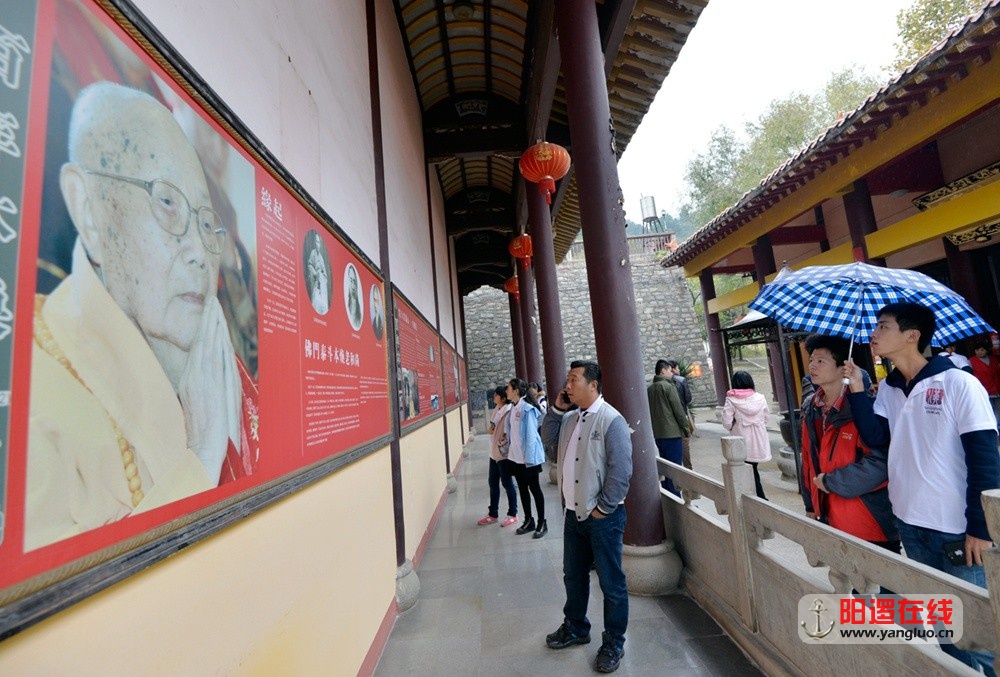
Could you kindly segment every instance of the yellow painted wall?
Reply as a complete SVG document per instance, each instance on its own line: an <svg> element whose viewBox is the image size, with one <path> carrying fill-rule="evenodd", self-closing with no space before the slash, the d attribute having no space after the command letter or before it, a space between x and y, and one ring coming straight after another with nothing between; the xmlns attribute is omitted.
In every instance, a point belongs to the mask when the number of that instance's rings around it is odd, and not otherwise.
<svg viewBox="0 0 1000 677"><path fill-rule="evenodd" d="M389 449L381 449L223 531L1 643L0 675L192 675L215 674L282 675L349 675L357 673L395 596L396 557ZM311 7L273 1L244 3L236 12L231 3L138 0L134 3L371 260L379 259L368 61L365 4L345 2ZM395 281L428 317L434 316L429 236L420 111L392 2L376 1L383 135L387 155L385 184ZM443 420L437 420L401 440L407 553L412 558L446 489ZM462 453L458 411L449 422L449 437L455 461ZM442 326L451 327L450 279L440 293ZM443 281L450 267L444 253L436 266ZM438 200L433 205L436 220L442 208ZM436 235L444 244L443 221Z"/></svg>
<svg viewBox="0 0 1000 677"><path fill-rule="evenodd" d="M402 437L400 443L406 552L406 557L412 559L426 532L431 519L446 489L446 478L448 470L445 460L444 445L443 418L440 418Z"/></svg>
<svg viewBox="0 0 1000 677"><path fill-rule="evenodd" d="M462 430L462 418L459 407L447 414L448 424L448 434L451 469L453 473L458 466L461 460L463 447L462 440L463 435Z"/></svg>
<svg viewBox="0 0 1000 677"><path fill-rule="evenodd" d="M395 595L395 549L388 447L374 453L228 529L185 550L0 644L0 675L41 675L356 674Z"/></svg>

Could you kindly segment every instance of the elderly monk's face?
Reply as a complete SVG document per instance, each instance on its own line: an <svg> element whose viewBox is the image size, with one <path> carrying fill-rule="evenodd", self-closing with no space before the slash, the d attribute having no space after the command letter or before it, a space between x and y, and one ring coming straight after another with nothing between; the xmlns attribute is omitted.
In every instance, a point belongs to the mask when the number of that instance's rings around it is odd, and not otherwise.
<svg viewBox="0 0 1000 677"><path fill-rule="evenodd" d="M190 349L197 334L207 299L216 295L220 256L208 251L200 238L194 212L199 208L212 206L201 166L196 154L166 109L148 105L144 110L123 119L120 127L107 135L115 148L104 157L112 159L98 169L148 181L162 179L179 188L190 204L192 212L186 234L179 236L170 234L159 225L153 214L149 195L141 188L124 182L93 176L96 213L101 225L101 269L108 292L147 338L165 341L185 350Z"/></svg>

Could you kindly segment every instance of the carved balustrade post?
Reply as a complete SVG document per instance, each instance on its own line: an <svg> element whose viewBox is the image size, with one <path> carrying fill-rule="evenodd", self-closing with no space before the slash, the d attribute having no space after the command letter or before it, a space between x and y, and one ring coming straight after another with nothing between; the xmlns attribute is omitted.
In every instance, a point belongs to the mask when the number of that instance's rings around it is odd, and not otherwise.
<svg viewBox="0 0 1000 677"><path fill-rule="evenodd" d="M756 496L751 466L746 464L746 451L744 438L737 436L724 436L721 440L722 453L726 461L722 468L723 478L728 504L728 516L737 559L738 586L740 591L739 610L744 625L752 632L757 631L750 558L750 549L758 543L760 539L748 533L743 511L743 496Z"/></svg>
<svg viewBox="0 0 1000 677"><path fill-rule="evenodd" d="M1000 550L995 546L983 554L983 560L993 618L993 624L994 636L1000 635L1000 582ZM995 538L1000 538L1000 488L982 492L982 502L986 516L990 534ZM994 669L1000 671L1000 654L996 654L994 660Z"/></svg>

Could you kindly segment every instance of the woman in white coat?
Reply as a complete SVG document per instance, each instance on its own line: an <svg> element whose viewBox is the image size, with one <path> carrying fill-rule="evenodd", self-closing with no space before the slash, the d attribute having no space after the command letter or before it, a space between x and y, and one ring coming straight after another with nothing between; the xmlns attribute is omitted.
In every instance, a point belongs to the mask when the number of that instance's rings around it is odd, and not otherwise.
<svg viewBox="0 0 1000 677"><path fill-rule="evenodd" d="M722 415L722 421L725 428L733 434L744 438L746 451L746 462L752 466L757 496L766 500L757 465L771 459L770 441L766 426L769 410L766 398L755 390L754 382L750 374L744 371L736 371L732 377L732 388L727 393Z"/></svg>
<svg viewBox="0 0 1000 677"><path fill-rule="evenodd" d="M500 487L502 483L507 495L508 513L501 526L506 527L516 523L518 514L517 489L513 475L514 463L507 458L509 446L500 444L501 439L505 434L507 417L512 406L507 399L505 386L497 386L494 391L494 399L495 407L490 424L491 443L488 480L490 499L487 516L478 520L478 525L487 525L497 522L499 518Z"/></svg>

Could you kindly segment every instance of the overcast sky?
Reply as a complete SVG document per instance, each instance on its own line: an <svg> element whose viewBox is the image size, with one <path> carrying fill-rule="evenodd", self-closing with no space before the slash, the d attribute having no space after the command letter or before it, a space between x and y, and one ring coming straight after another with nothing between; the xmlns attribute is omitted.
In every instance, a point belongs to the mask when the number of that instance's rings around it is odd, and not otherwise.
<svg viewBox="0 0 1000 677"><path fill-rule="evenodd" d="M704 147L714 130L723 123L740 132L745 121L756 119L773 99L786 97L793 92L815 93L821 89L832 73L855 63L874 75L894 59L897 11L912 4L912 0L710 0L618 166L627 219L641 222L640 196L654 195L657 209L677 215L683 196L683 178L687 162ZM878 77L888 81L889 72Z"/></svg>

